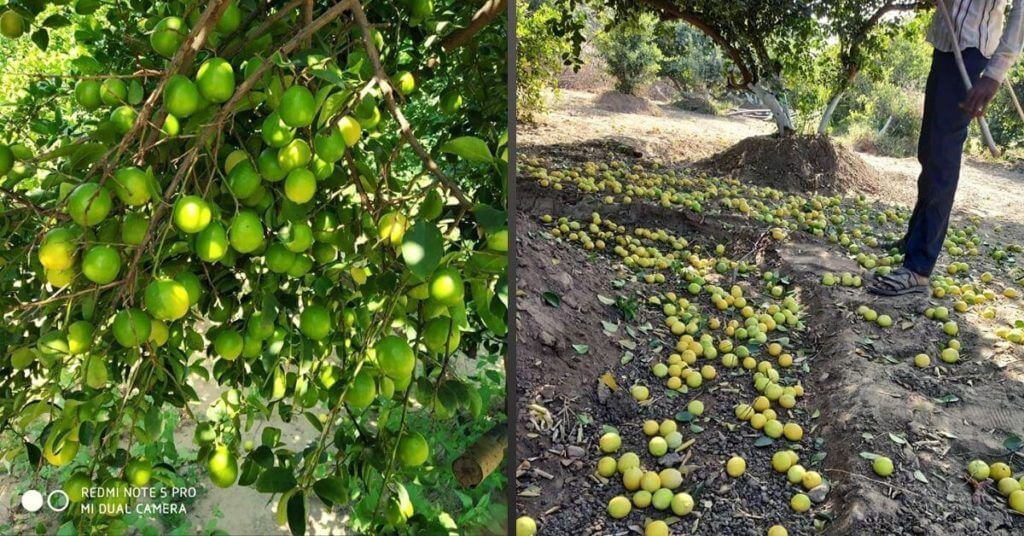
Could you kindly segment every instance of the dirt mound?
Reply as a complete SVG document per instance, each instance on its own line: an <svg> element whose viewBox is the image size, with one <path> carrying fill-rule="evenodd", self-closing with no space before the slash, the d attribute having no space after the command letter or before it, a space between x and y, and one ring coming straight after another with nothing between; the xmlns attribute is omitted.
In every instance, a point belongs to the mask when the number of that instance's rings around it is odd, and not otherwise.
<svg viewBox="0 0 1024 536"><path fill-rule="evenodd" d="M726 150L696 163L696 167L716 174L733 176L764 186L769 186L786 191L836 193L851 191L876 193L880 182L877 172L871 168L859 157L841 145L833 143L827 136L794 136L788 137L758 136L747 138Z"/></svg>
<svg viewBox="0 0 1024 536"><path fill-rule="evenodd" d="M662 112L659 107L646 99L614 91L610 91L600 94L594 101L596 107L603 110L617 113L642 114L656 116L661 116Z"/></svg>

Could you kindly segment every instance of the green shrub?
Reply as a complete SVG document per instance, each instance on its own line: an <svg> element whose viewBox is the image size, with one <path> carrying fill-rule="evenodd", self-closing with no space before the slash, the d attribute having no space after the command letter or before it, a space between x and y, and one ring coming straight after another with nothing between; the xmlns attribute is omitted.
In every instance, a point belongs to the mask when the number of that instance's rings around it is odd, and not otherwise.
<svg viewBox="0 0 1024 536"><path fill-rule="evenodd" d="M724 74L725 63L719 48L707 37L684 21L660 22L655 43L664 55L659 63L660 75L670 80L680 92L698 92L706 94L721 89L725 82Z"/></svg>
<svg viewBox="0 0 1024 536"><path fill-rule="evenodd" d="M557 35L555 27L562 22L563 12L549 4L542 4L532 11L526 2L518 2L517 7L517 26L518 48L517 77L517 118L522 121L533 121L536 114L546 112L545 91L551 89L557 93L559 76L563 67L563 57L571 51L571 44Z"/></svg>
<svg viewBox="0 0 1024 536"><path fill-rule="evenodd" d="M621 92L634 95L642 88L653 81L659 72L659 63L663 58L663 54L655 42L655 32L658 21L653 15L644 14L634 19L617 24L609 30L598 35L595 43L598 51L605 62L607 70L616 80L616 89Z"/></svg>

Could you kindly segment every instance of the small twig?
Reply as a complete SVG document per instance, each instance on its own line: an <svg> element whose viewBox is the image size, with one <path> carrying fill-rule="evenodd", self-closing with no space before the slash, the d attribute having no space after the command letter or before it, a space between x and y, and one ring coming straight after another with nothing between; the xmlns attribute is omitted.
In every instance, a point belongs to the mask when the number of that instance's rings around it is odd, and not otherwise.
<svg viewBox="0 0 1024 536"><path fill-rule="evenodd" d="M414 134L410 124L396 103L393 87L387 74L383 69L378 51L371 32L371 26L366 17L359 2L353 2L352 10L356 22L362 31L365 48L370 61L374 68L377 81L389 110L398 123L402 134L420 157L427 169L437 177L451 192L457 199L461 205L472 207L472 203L456 184L442 172L436 163Z"/></svg>

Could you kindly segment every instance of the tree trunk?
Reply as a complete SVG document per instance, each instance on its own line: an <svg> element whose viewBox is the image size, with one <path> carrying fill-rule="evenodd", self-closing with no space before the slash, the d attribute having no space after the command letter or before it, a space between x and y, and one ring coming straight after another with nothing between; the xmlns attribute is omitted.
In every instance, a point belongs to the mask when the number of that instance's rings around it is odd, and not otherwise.
<svg viewBox="0 0 1024 536"><path fill-rule="evenodd" d="M826 108L819 124L818 131L817 131L819 135L827 135L832 117L840 101L845 94L845 90L838 90L833 96Z"/></svg>
<svg viewBox="0 0 1024 536"><path fill-rule="evenodd" d="M791 116L786 108L773 93L757 83L750 86L752 91L754 92L765 107L768 108L777 127L780 136L785 137L794 133L795 131Z"/></svg>
<svg viewBox="0 0 1024 536"><path fill-rule="evenodd" d="M881 137L885 136L892 123L894 118L893 115L889 115L886 121L878 133L878 136Z"/></svg>
<svg viewBox="0 0 1024 536"><path fill-rule="evenodd" d="M507 425L503 424L493 428L482 436L459 457L453 463L453 472L460 484L464 487L474 487L479 484L500 465L503 459L508 445L507 430Z"/></svg>

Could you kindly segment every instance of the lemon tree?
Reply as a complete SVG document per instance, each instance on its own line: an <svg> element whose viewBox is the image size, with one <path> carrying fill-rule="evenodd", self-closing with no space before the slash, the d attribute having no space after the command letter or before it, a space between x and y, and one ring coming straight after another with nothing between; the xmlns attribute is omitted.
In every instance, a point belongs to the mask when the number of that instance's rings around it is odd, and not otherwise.
<svg viewBox="0 0 1024 536"><path fill-rule="evenodd" d="M507 326L507 230L506 39L502 4L448 0L266 2L251 0L128 2L8 0L0 8L0 65L5 71L0 119L0 243L0 429L5 459L52 467L73 502L132 509L131 488L172 484L188 469L175 454L169 410L195 426L196 464L209 487L251 486L276 502L277 521L296 534L306 533L309 502L344 510L347 528L359 532L437 533L500 526L505 517L503 472L495 471L473 490L458 491L451 463L484 434L505 421L503 359ZM121 533L141 518L72 507L64 511L60 533ZM307 421L315 434L297 448L268 420ZM222 394L197 412L196 378L215 382ZM92 499L84 489L108 487L113 496Z"/></svg>

